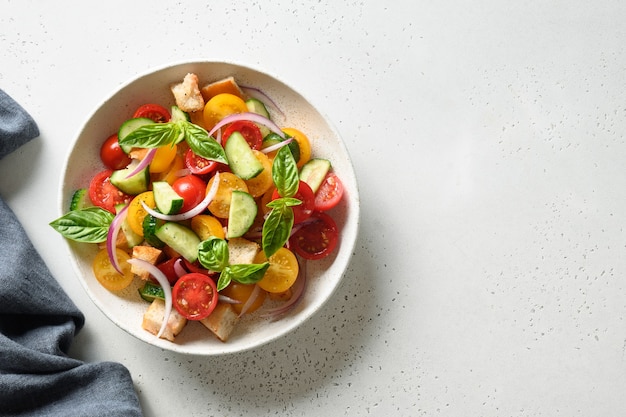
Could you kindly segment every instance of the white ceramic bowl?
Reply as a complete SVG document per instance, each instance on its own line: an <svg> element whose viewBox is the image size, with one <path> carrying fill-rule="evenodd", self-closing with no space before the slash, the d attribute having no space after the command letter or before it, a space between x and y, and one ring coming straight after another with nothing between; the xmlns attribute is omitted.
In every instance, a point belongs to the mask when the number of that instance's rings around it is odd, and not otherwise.
<svg viewBox="0 0 626 417"><path fill-rule="evenodd" d="M270 321L257 317L256 313L242 319L228 342L221 342L199 323L190 322L173 343L155 336L141 328L142 317L148 305L137 294L138 285L134 285L119 293L109 292L98 283L93 274L91 264L97 250L96 245L67 241L71 259L79 279L87 293L103 313L122 329L149 344L177 352L199 355L219 355L252 349L282 336L296 328L320 309L337 288L351 259L359 225L359 198L354 171L347 151L336 129L311 103L293 89L266 73L237 64L221 62L193 62L177 64L153 70L126 83L100 104L79 131L68 154L60 186L60 214L67 212L72 194L78 188L87 187L90 177L103 168L99 158L99 148L103 140L112 133L142 104L152 102L168 106L175 103L169 88L173 82L180 82L189 71L199 75L201 82L216 80L232 75L241 84L259 88L269 95L286 114L284 119L273 112L272 116L279 125L294 127L306 133L312 143L313 155L331 159L334 170L342 180L346 189L342 203L330 212L340 228L340 241L335 253L324 260L306 262L308 285L304 297L292 311L278 320Z"/></svg>

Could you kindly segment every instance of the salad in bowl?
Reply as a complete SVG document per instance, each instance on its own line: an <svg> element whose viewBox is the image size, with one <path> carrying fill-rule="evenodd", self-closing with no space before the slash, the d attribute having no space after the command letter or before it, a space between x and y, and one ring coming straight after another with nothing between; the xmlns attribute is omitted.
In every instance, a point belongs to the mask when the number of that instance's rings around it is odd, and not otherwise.
<svg viewBox="0 0 626 417"><path fill-rule="evenodd" d="M222 354L253 348L291 331L321 307L337 287L348 264L358 229L358 194L353 171L346 149L334 128L301 95L267 74L242 66L227 63L201 62L180 64L153 71L126 84L98 107L80 132L68 156L60 191L61 215L49 224L66 239L74 265L88 294L110 319L137 338L166 349L193 354Z"/></svg>

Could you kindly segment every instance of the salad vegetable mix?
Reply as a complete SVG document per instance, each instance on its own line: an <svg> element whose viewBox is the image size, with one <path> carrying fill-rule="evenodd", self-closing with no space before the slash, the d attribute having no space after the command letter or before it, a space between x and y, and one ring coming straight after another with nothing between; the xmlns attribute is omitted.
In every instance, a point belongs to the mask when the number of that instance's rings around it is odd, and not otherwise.
<svg viewBox="0 0 626 417"><path fill-rule="evenodd" d="M99 246L93 263L93 273L98 282L109 291L119 292L139 280L139 295L147 304L142 323L143 329L173 342L189 321L199 321L222 341L226 342L242 316L259 310L259 315L276 318L289 311L299 300L305 290L306 278L303 263L324 258L334 252L339 238L338 228L329 211L341 201L344 187L328 159L312 154L310 141L304 132L291 127L279 127L269 114L285 114L262 90L239 85L232 76L200 86L198 75L189 73L182 81L171 86L173 97L170 107L149 103L141 106L112 134L102 141L100 153L103 169L92 177L88 186L75 191L68 212L49 224L67 239Z"/></svg>

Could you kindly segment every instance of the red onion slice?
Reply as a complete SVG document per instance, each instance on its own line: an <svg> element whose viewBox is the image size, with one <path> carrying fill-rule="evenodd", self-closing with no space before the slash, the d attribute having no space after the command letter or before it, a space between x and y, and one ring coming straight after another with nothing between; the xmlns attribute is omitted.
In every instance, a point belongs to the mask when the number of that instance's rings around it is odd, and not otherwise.
<svg viewBox="0 0 626 417"><path fill-rule="evenodd" d="M281 148L287 145L293 141L295 139L291 138L288 138L288 139L262 149L261 148L261 152L266 154Z"/></svg>
<svg viewBox="0 0 626 417"><path fill-rule="evenodd" d="M250 86L244 85L239 85L240 88L248 95L262 101L270 104L281 116L285 117L284 113L274 101L262 90L258 88Z"/></svg>
<svg viewBox="0 0 626 417"><path fill-rule="evenodd" d="M232 123L236 121L244 120L262 124L269 128L273 132L277 134L282 138L285 138L285 134L275 123L263 116L256 113L248 112L244 112L230 115L224 118L213 127L209 133L209 136L211 136L222 127L228 124Z"/></svg>
<svg viewBox="0 0 626 417"><path fill-rule="evenodd" d="M148 206L142 200L142 205L147 212L156 218L168 221L180 221L189 219L203 212L215 197L219 186L219 172L217 172L214 177L214 181L205 197L198 205L184 213L169 215L161 213Z"/></svg>
<svg viewBox="0 0 626 417"><path fill-rule="evenodd" d="M179 278L188 273L186 269L184 267L182 258L178 258L174 263L173 268L178 278Z"/></svg>
<svg viewBox="0 0 626 417"><path fill-rule="evenodd" d="M107 235L106 247L109 259L112 265L118 273L123 274L121 267L118 260L116 250L116 246L117 238L123 222L127 216L128 205L126 205L118 212L112 221L109 227Z"/></svg>
<svg viewBox="0 0 626 417"><path fill-rule="evenodd" d="M221 302L229 304L240 304L241 302L241 301L233 299L233 298L226 296L222 294L219 294L218 297L219 302Z"/></svg>
<svg viewBox="0 0 626 417"><path fill-rule="evenodd" d="M275 318L286 313L295 307L302 297L306 286L306 265L303 261L300 266L297 279L292 288L292 295L290 299L280 306L266 310L261 315L261 317L268 318Z"/></svg>
<svg viewBox="0 0 626 417"><path fill-rule="evenodd" d="M147 153L143 159L137 165L126 177L126 179L127 179L139 173L140 172L152 162L157 151L157 148L151 148Z"/></svg>
<svg viewBox="0 0 626 417"><path fill-rule="evenodd" d="M172 296L171 287L167 278L157 267L144 260L134 258L126 261L131 264L146 270L154 277L161 286L164 292L165 306L164 318L159 331L156 337L161 337L167 326L172 309Z"/></svg>

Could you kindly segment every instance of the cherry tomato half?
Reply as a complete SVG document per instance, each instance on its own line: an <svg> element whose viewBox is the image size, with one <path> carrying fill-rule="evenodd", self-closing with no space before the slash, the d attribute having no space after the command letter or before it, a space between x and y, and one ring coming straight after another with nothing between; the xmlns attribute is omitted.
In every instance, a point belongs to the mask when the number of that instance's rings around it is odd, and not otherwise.
<svg viewBox="0 0 626 417"><path fill-rule="evenodd" d="M339 238L336 224L332 218L325 213L321 212L314 212L309 221L297 230L290 239L290 246L294 251L305 259L314 260L320 259L325 257L332 253L336 246Z"/></svg>
<svg viewBox="0 0 626 417"><path fill-rule="evenodd" d="M337 175L331 172L327 174L325 178L315 194L315 210L322 211L328 210L336 206L342 198L344 190L343 184L337 176Z"/></svg>
<svg viewBox="0 0 626 417"><path fill-rule="evenodd" d="M100 150L100 158L106 167L112 170L117 170L125 168L131 162L131 158L123 151L119 144L117 134L113 134L106 139L103 143Z"/></svg>
<svg viewBox="0 0 626 417"><path fill-rule="evenodd" d="M294 214L294 224L300 223L309 218L315 209L315 196L309 185L303 181L300 181L296 194L292 197L302 201L302 204L292 207ZM272 196L272 200L280 199L280 194L275 189Z"/></svg>
<svg viewBox="0 0 626 417"><path fill-rule="evenodd" d="M231 123L225 130L223 134L222 139L223 146L225 146L227 140L233 132L237 131L243 136L253 150L260 150L262 146L263 136L259 127L254 123L246 120L242 120Z"/></svg>
<svg viewBox="0 0 626 417"><path fill-rule="evenodd" d="M193 208L203 200L206 195L206 183L198 177L192 174L177 179L172 185L172 187L177 194L183 198L183 205L179 212L185 212Z"/></svg>
<svg viewBox="0 0 626 417"><path fill-rule="evenodd" d="M156 265L157 268L167 277L168 281L173 286L179 278L175 268L175 264L180 260L185 258L179 257L174 257L167 260Z"/></svg>
<svg viewBox="0 0 626 417"><path fill-rule="evenodd" d="M218 167L219 163L215 161L203 158L195 153L190 149L188 149L185 155L185 164L192 174L200 175L207 174L212 172Z"/></svg>
<svg viewBox="0 0 626 417"><path fill-rule="evenodd" d="M217 305L218 297L218 293L215 282L206 275L198 273L189 273L180 277L174 286L172 290L173 305L180 314L190 320L201 320L211 314Z"/></svg>
<svg viewBox="0 0 626 417"><path fill-rule="evenodd" d="M133 118L137 118L142 117L151 119L156 122L167 122L170 120L171 116L168 110L164 107L158 104L149 103L141 106L134 112Z"/></svg>
<svg viewBox="0 0 626 417"><path fill-rule="evenodd" d="M92 179L89 186L89 196L93 204L109 211L115 214L115 205L128 203L133 197L121 191L110 182L110 177L113 171L107 169L96 174Z"/></svg>

